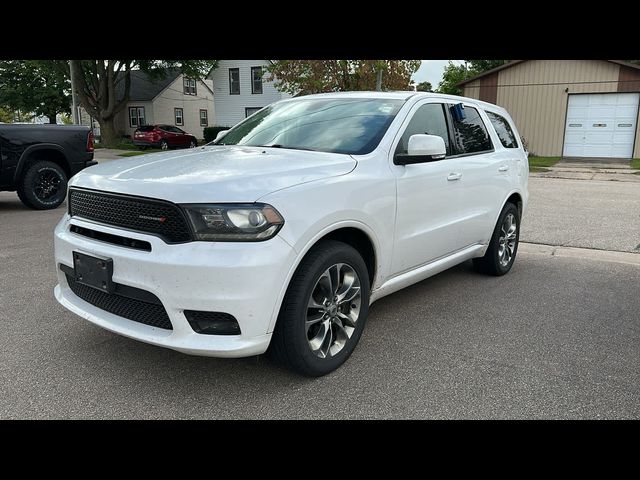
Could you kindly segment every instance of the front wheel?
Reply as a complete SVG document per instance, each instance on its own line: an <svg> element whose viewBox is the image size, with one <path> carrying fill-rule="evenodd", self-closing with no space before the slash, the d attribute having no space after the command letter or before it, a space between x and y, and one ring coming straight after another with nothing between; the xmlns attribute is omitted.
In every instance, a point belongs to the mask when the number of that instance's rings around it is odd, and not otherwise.
<svg viewBox="0 0 640 480"><path fill-rule="evenodd" d="M277 360L297 372L309 376L320 376L330 373L344 363L354 350L360 338L368 315L370 290L367 268L361 256L353 247L338 241L324 241L312 249L302 261L292 279L282 304L270 348Z"/></svg>
<svg viewBox="0 0 640 480"><path fill-rule="evenodd" d="M479 272L491 275L500 276L506 274L511 268L514 262L519 244L520 218L518 209L513 203L507 203L500 214L487 250L484 256L473 260L474 266Z"/></svg>
<svg viewBox="0 0 640 480"><path fill-rule="evenodd" d="M191 139L189 144L189 148L196 148L197 146L197 141L195 139Z"/></svg>
<svg viewBox="0 0 640 480"><path fill-rule="evenodd" d="M161 142L160 146L161 150L167 150L169 149L169 145L167 141L168 140L163 139Z"/></svg>

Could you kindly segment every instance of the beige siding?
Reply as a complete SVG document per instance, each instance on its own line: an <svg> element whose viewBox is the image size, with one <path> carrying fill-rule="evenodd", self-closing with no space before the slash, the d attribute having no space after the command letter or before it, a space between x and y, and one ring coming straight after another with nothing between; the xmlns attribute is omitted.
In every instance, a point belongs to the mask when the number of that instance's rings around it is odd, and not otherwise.
<svg viewBox="0 0 640 480"><path fill-rule="evenodd" d="M465 85L463 95L467 97L475 99L479 99L480 85L481 81L480 80L476 80Z"/></svg>
<svg viewBox="0 0 640 480"><path fill-rule="evenodd" d="M198 82L197 87L197 96L183 94L183 78L181 74L179 77L153 100L153 116L147 118L147 123L175 125L174 108L183 108L183 120L184 124L178 127L195 136L200 139L204 138L203 135L203 126L200 125L200 109L207 110L208 114L208 126L215 126L215 116L213 98L213 94L205 86L202 82ZM211 89L211 80L206 80L209 85Z"/></svg>
<svg viewBox="0 0 640 480"><path fill-rule="evenodd" d="M497 104L507 109L513 118L520 133L526 140L531 153L544 156L561 156L562 154L568 94L575 93L616 93L619 68L617 64L599 60L571 60L567 61L545 60L530 60L518 64L499 72L498 83ZM479 89L479 80L465 86L465 95L476 99ZM639 148L636 144L636 154Z"/></svg>
<svg viewBox="0 0 640 480"><path fill-rule="evenodd" d="M130 101L125 108L116 115L115 124L116 131L119 135L132 137L136 127L130 127L129 118L129 107L145 107L145 120L148 125L154 123L153 116L153 106L152 102L146 101L147 102L137 101Z"/></svg>

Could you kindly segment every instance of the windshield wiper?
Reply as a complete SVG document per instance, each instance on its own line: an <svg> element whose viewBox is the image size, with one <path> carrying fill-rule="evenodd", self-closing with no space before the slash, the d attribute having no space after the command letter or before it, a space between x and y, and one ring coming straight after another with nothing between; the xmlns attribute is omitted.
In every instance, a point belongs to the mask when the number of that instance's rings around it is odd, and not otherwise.
<svg viewBox="0 0 640 480"><path fill-rule="evenodd" d="M291 149L298 150L313 151L317 151L317 150L310 148L300 147L286 146L279 144L274 144L270 145L257 145L257 147L268 147L272 148Z"/></svg>

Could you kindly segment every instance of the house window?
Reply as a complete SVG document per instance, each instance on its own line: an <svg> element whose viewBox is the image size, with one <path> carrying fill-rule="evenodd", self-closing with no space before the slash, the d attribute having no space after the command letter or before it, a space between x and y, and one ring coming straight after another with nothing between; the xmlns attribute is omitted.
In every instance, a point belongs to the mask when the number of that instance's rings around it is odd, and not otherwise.
<svg viewBox="0 0 640 480"><path fill-rule="evenodd" d="M248 117L253 114L262 109L262 107L246 107L245 110L245 117Z"/></svg>
<svg viewBox="0 0 640 480"><path fill-rule="evenodd" d="M200 118L200 126L204 126L202 127L208 126L208 111L205 109L201 109L199 110Z"/></svg>
<svg viewBox="0 0 640 480"><path fill-rule="evenodd" d="M183 83L183 93L186 95L197 95L196 84L196 80L185 77L184 76Z"/></svg>
<svg viewBox="0 0 640 480"><path fill-rule="evenodd" d="M229 79L230 95L240 95L240 83L239 68L229 68Z"/></svg>
<svg viewBox="0 0 640 480"><path fill-rule="evenodd" d="M145 107L129 107L129 121L130 127L134 128L140 126L146 125L145 116Z"/></svg>
<svg viewBox="0 0 640 480"><path fill-rule="evenodd" d="M262 77L263 73L262 71L262 67L251 67L252 90L252 94L263 94L262 81Z"/></svg>
<svg viewBox="0 0 640 480"><path fill-rule="evenodd" d="M174 108L174 111L175 125L180 126L184 125L183 120L183 109L181 108Z"/></svg>

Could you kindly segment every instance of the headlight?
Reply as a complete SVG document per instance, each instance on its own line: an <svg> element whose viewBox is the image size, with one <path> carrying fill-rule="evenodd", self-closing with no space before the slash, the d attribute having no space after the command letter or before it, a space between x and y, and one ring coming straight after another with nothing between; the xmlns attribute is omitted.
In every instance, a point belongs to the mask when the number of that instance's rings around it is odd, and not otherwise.
<svg viewBox="0 0 640 480"><path fill-rule="evenodd" d="M274 207L269 205L256 203L257 204L196 204L182 205L190 220L195 234L195 240L216 241L262 241L273 237L284 224L284 220Z"/></svg>

